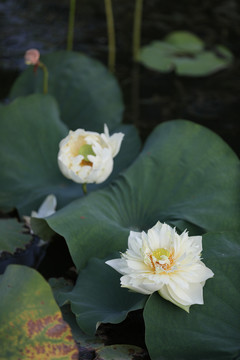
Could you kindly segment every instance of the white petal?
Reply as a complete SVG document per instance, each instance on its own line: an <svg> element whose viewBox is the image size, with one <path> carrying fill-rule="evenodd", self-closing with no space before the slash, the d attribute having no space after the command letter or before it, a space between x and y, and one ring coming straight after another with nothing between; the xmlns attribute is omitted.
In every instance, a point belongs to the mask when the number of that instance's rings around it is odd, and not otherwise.
<svg viewBox="0 0 240 360"><path fill-rule="evenodd" d="M130 231L130 234L128 238L128 248L133 251L136 255L141 256L141 249L143 245L142 242L142 233L138 232Z"/></svg>
<svg viewBox="0 0 240 360"><path fill-rule="evenodd" d="M150 294L158 290L158 286L156 283L152 282L148 282L144 279L146 281L143 281L143 279L140 280L136 278L134 278L128 275L126 275L120 278L122 287L126 287L137 292L145 294Z"/></svg>
<svg viewBox="0 0 240 360"><path fill-rule="evenodd" d="M128 267L133 270L139 272L145 272L145 273L149 271L149 269L147 265L142 261L142 259L140 260L126 260L127 264Z"/></svg>
<svg viewBox="0 0 240 360"><path fill-rule="evenodd" d="M200 254L202 251L202 236L192 236L194 237L189 237L189 241L191 241L192 242L191 247L191 251L193 251L198 254Z"/></svg>
<svg viewBox="0 0 240 360"><path fill-rule="evenodd" d="M106 142L107 142L111 149L112 155L114 157L118 154L124 135L123 133L116 133L111 136L109 136L109 131L107 126L105 123L104 128L104 134L102 134L102 136Z"/></svg>
<svg viewBox="0 0 240 360"><path fill-rule="evenodd" d="M164 223L161 228L159 234L160 241L159 246L161 248L170 249L170 247L172 243L172 239L175 235L175 231L168 225Z"/></svg>
<svg viewBox="0 0 240 360"><path fill-rule="evenodd" d="M169 292L167 286L165 286L161 288L162 289L158 291L159 295L163 297L165 299L171 302L175 305L183 309L188 312L189 312L189 305L185 304L187 305L182 304L178 302L173 298L172 297Z"/></svg>
<svg viewBox="0 0 240 360"><path fill-rule="evenodd" d="M118 153L120 149L121 145L124 135L123 133L114 133L110 138L109 143L112 150L112 156L115 157Z"/></svg>
<svg viewBox="0 0 240 360"><path fill-rule="evenodd" d="M206 268L205 264L200 261L199 262L192 265L191 267L181 270L180 275L184 280L189 282L192 283L201 282L205 281L210 278L214 276L213 272L207 267Z"/></svg>
<svg viewBox="0 0 240 360"><path fill-rule="evenodd" d="M38 211L38 212L33 211L31 215L33 217L40 218L44 218L49 216L55 213L56 205L57 205L57 201L55 196L51 194L52 195L48 195L40 207Z"/></svg>
<svg viewBox="0 0 240 360"><path fill-rule="evenodd" d="M174 300L179 303L184 305L203 304L203 293L202 288L203 288L202 284L197 283L189 284L189 285L188 289L183 289L172 282L170 282L167 286L169 293Z"/></svg>
<svg viewBox="0 0 240 360"><path fill-rule="evenodd" d="M149 229L147 234L148 236L148 245L151 250L152 251L153 251L161 247L163 247L161 243L160 242L161 238L160 237L160 232L159 230L155 228L150 228L152 229Z"/></svg>
<svg viewBox="0 0 240 360"><path fill-rule="evenodd" d="M110 266L118 272L123 275L128 274L129 270L129 269L125 260L123 259L113 259L105 262L106 264Z"/></svg>

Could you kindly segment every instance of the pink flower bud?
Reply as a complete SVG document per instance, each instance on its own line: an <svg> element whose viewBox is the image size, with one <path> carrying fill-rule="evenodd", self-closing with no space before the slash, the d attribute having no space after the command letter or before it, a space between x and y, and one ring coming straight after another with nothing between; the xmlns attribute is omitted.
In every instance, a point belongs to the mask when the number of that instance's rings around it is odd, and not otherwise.
<svg viewBox="0 0 240 360"><path fill-rule="evenodd" d="M30 49L28 50L27 50L24 56L25 62L28 65L34 65L38 64L38 63L40 56L40 52L36 49Z"/></svg>

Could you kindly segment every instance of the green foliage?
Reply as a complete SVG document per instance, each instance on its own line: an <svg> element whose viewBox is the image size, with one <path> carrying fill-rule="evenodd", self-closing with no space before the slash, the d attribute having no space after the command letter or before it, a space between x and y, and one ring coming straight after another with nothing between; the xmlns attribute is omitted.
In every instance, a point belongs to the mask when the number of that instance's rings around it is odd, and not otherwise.
<svg viewBox="0 0 240 360"><path fill-rule="evenodd" d="M1 320L0 337L1 349L0 360L33 359L51 359L55 358L61 360L73 359L78 357L78 350L72 336L69 325L63 321L60 311L54 299L49 286L39 273L29 267L14 265L10 265L1 277L0 284L0 316Z"/></svg>
<svg viewBox="0 0 240 360"><path fill-rule="evenodd" d="M67 127L61 122L56 102L51 96L43 95L38 94L17 99L9 105L1 108L0 115L0 151L5 155L0 158L0 166L2 170L0 178L0 208L6 211L16 207L26 215L30 214L32 210L36 210L45 197L54 190L54 192L57 196L65 187L65 195L68 191L68 202L74 196L68 190L70 183L61 174L58 168L57 161L58 145L61 139L67 135Z"/></svg>
<svg viewBox="0 0 240 360"><path fill-rule="evenodd" d="M232 62L233 56L229 50L223 46L216 46L214 50L212 51L205 50L205 45L202 40L192 33L185 31L178 31L170 33L163 41L154 41L149 45L142 47L138 55L138 60L147 67L162 72L167 72L175 70L178 75L189 76L206 76L216 72L229 66Z"/></svg>
<svg viewBox="0 0 240 360"><path fill-rule="evenodd" d="M0 178L0 208L5 211L8 211L15 207L19 210L20 214L29 215L32 210L36 210L47 195L54 194L57 198L58 207L61 207L76 198L82 197L83 193L80 185L66 179L61 173L58 167L57 158L60 140L66 136L68 132L67 128L60 119L57 104L53 97L49 95L34 94L26 97L20 97L8 105L0 108L0 152L5 155L0 158L0 166L2 170ZM125 137L121 149L114 163L114 171L107 180L109 182L121 171L126 167L130 165L137 155L140 147L140 141L135 128L132 126L123 125L118 127L118 131L125 132ZM93 185L89 190L97 188ZM106 182L101 186L105 186Z"/></svg>
<svg viewBox="0 0 240 360"><path fill-rule="evenodd" d="M94 257L104 258L113 251L125 251L127 247L127 241L130 230L140 231L149 229L159 220L173 226L177 226L179 231L189 230L191 235L198 235L208 231L231 230L240 230L239 186L240 176L239 159L221 138L209 130L199 125L183 120L166 122L157 127L147 140L144 149L133 165L126 170L120 177L109 186L102 190L90 194L81 200L77 200L68 205L46 220L35 219L35 223L40 223L44 229L44 223L66 239L72 258L78 270L85 266L89 258Z"/></svg>
<svg viewBox="0 0 240 360"><path fill-rule="evenodd" d="M23 224L19 222L15 219L1 219L0 222L0 253L3 252L7 252L12 254L18 249L25 249L25 246L30 243L31 239L32 241L32 236L29 234L23 232L27 230L23 228Z"/></svg>
<svg viewBox="0 0 240 360"><path fill-rule="evenodd" d="M110 131L122 122L122 114L124 109L121 92L116 80L100 62L84 55L79 53L67 51L60 51L41 56L41 60L47 67L49 74L49 80L48 89L49 93L55 97L59 106L61 118L72 131L79 128L101 132L105 123L108 125ZM18 77L10 93L10 98L13 99L19 96L43 92L43 74L40 68L35 74L32 67L30 67Z"/></svg>
<svg viewBox="0 0 240 360"><path fill-rule="evenodd" d="M148 138L140 155L136 158L140 149L140 141L135 127L121 124L123 108L121 93L115 79L100 63L81 54L63 51L40 57L49 70L49 95L42 95L43 75L40 68L35 75L32 67L26 70L15 83L10 95L12 103L0 106L0 152L5 155L0 158L0 209L6 212L16 207L21 215L30 215L31 211L37 209L47 195L53 194L57 197L58 211L46 219L31 218L31 225L35 233L48 240L56 233L64 237L78 272L76 285L64 279L49 279L53 290L35 270L21 266L11 265L0 278L1 359L32 358L42 360L44 351L48 358L71 359L79 355L69 327L63 320L60 310L54 300L52 292L73 332L75 338L81 346L95 350L98 358L127 360L140 353L141 349L128 345L103 346L93 335L100 324L122 322L130 311L144 308L144 317L146 329L146 344L152 360L190 359L223 360L239 358L239 325L237 321L239 310L239 254L240 207L239 202L240 174L239 159L220 137L200 125L183 120L170 121L158 126ZM191 235L203 235L203 261L216 274L204 287L204 306L193 305L188 314L156 294L149 297L120 288L120 275L104 263L106 257L115 258L120 251L126 251L129 231L147 231L159 220L176 227L179 233L187 229ZM57 165L57 157L60 140L66 136L69 129L81 128L102 132L105 122L112 132L123 132L125 136L119 153L114 162L114 170L105 183L99 186L93 185L88 186L88 195L83 197L82 187L63 177ZM140 51L139 60L154 70L167 71L175 70L178 75L200 76L207 75L230 65L233 56L225 47L217 46L214 52L205 51L203 40L188 32L175 32L168 35L163 42L156 42ZM22 233L22 225L13 219L0 220L0 251L14 252L16 248L24 248L31 236ZM80 151L85 158L93 151L85 144Z"/></svg>
<svg viewBox="0 0 240 360"><path fill-rule="evenodd" d="M76 319L79 326L86 334L94 335L97 327L102 323L119 323L125 319L129 311L131 311L143 308L146 299L145 295L134 293L120 287L120 275L105 264L104 260L96 259L90 259L88 266L80 272L75 286L71 291L67 292L68 288L64 284L58 283L58 289L56 289L56 280L51 280L50 283L54 288L54 295L60 306L70 302L72 311L76 315Z"/></svg>
<svg viewBox="0 0 240 360"><path fill-rule="evenodd" d="M144 310L144 315L146 334L146 344L152 360L169 360L182 359L187 360L193 359L200 360L204 359L209 360L224 360L237 359L240 354L239 346L240 342L240 328L239 319L240 297L239 287L240 279L240 262L239 262L240 250L239 233L210 233L203 236L203 261L214 273L214 278L207 281L203 289L204 299L204 305L192 305L188 314L162 298L156 293L149 298Z"/></svg>
<svg viewBox="0 0 240 360"><path fill-rule="evenodd" d="M192 53L197 53L203 49L204 47L204 43L199 37L192 33L187 31L174 31L176 32L172 32L165 37L165 42L173 46L176 46L178 49L180 51Z"/></svg>
<svg viewBox="0 0 240 360"><path fill-rule="evenodd" d="M70 324L73 335L75 340L78 344L80 349L80 359L91 358L94 349L96 355L103 360L132 360L139 357L139 359L145 359L143 356L143 349L136 346L130 345L116 345L104 346L104 342L99 337L86 335L79 327L72 312L70 310L69 306L66 305L61 308L64 320Z"/></svg>

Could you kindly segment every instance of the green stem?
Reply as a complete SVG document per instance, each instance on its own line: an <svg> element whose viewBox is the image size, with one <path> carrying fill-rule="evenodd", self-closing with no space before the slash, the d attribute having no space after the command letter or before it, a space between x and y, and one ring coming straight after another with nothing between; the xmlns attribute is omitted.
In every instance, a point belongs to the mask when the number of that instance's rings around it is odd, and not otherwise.
<svg viewBox="0 0 240 360"><path fill-rule="evenodd" d="M83 183L82 186L83 191L86 196L87 193L87 184L85 183Z"/></svg>
<svg viewBox="0 0 240 360"><path fill-rule="evenodd" d="M73 49L73 45L74 29L75 16L76 0L70 0L69 20L68 25L68 31L67 46L67 50L70 51Z"/></svg>
<svg viewBox="0 0 240 360"><path fill-rule="evenodd" d="M40 61L39 60L38 65L41 69L42 67L43 73L43 93L46 94L48 93L48 71L46 65Z"/></svg>
<svg viewBox="0 0 240 360"><path fill-rule="evenodd" d="M105 9L107 22L108 40L108 65L109 69L113 74L115 67L115 59L116 51L115 38L114 21L112 8L112 4L111 0L105 0Z"/></svg>
<svg viewBox="0 0 240 360"><path fill-rule="evenodd" d="M136 61L137 61L138 53L140 48L141 36L141 32L142 14L143 0L136 0L135 5L134 19L133 32L133 60Z"/></svg>

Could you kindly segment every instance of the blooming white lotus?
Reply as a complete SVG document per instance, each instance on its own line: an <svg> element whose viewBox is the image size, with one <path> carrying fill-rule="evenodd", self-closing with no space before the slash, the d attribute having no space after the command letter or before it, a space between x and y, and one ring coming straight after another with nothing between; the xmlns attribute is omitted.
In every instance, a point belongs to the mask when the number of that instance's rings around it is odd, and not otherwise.
<svg viewBox="0 0 240 360"><path fill-rule="evenodd" d="M189 311L189 307L194 304L203 304L203 287L207 279L213 277L213 272L208 268L204 264L201 260L202 240L202 236L195 236L189 237L187 232L185 231L179 236L176 231L168 225L157 222L157 224L147 232L135 232L131 231L128 240L128 248L126 252L121 254L121 258L105 262L123 275L121 278L121 286L143 294L150 294L156 291L164 298L187 311Z"/></svg>
<svg viewBox="0 0 240 360"><path fill-rule="evenodd" d="M59 167L64 176L78 183L100 183L106 180L113 170L113 158L118 154L124 134L122 133L116 133L109 137L108 125L104 125L104 133L100 134L95 132L87 131L83 129L78 129L75 131L70 131L67 137L62 140L59 145L58 161Z"/></svg>

